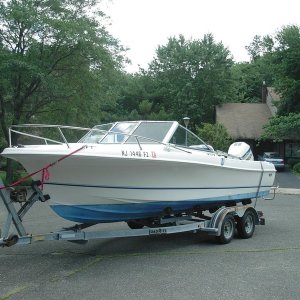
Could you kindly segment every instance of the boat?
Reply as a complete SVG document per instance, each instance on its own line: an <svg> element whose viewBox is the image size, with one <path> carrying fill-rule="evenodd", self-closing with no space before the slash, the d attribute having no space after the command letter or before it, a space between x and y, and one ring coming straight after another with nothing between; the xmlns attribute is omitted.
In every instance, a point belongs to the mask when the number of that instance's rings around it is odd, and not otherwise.
<svg viewBox="0 0 300 300"><path fill-rule="evenodd" d="M250 147L246 143L239 142L232 144L227 153L215 150L187 128L176 121L122 121L85 128L56 125L29 124L13 126L9 130L10 144L0 155L20 162L35 181L42 179L43 193L50 195L49 205L60 217L75 222L91 224L124 221L128 222L153 220L162 216L200 213L205 210L216 210L223 206L233 206L239 203L248 203L249 199L267 196L273 186L276 171L273 164L263 161L254 161ZM42 129L57 131L60 139L41 135ZM80 138L73 142L68 141L66 131L77 131L72 137L76 138L79 132Z"/></svg>

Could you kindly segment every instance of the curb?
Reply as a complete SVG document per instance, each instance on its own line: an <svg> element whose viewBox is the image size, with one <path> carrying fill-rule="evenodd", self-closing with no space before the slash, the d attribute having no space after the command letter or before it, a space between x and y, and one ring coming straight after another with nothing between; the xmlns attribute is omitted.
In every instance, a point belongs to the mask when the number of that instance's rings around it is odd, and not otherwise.
<svg viewBox="0 0 300 300"><path fill-rule="evenodd" d="M276 193L280 194L295 195L300 195L300 189L290 188L278 188L276 191Z"/></svg>

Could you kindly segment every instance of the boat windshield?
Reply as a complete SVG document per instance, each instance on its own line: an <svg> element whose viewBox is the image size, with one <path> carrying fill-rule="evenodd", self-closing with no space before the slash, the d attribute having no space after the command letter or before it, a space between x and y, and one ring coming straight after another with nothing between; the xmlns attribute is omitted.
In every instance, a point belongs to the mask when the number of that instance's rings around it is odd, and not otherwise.
<svg viewBox="0 0 300 300"><path fill-rule="evenodd" d="M156 141L158 142L162 142L169 131L174 122L151 122L144 121L146 122L141 122L139 126L136 128L132 134L126 142L127 143L136 143L136 135L138 138L139 143L152 143Z"/></svg>
<svg viewBox="0 0 300 300"><path fill-rule="evenodd" d="M210 151L213 150L198 137L190 131L176 122L170 121L130 121L128 122L118 122L95 126L78 142L85 143L117 144L126 143L137 143L143 144L156 142L161 143L163 142L172 144L176 146L192 148L193 149Z"/></svg>
<svg viewBox="0 0 300 300"><path fill-rule="evenodd" d="M113 126L104 139L101 140L100 143L121 143L125 141L123 140L126 140L134 128L137 126L138 122L123 122L119 123L116 123L115 126Z"/></svg>
<svg viewBox="0 0 300 300"><path fill-rule="evenodd" d="M197 136L193 133L184 127L180 125L178 127L170 139L169 143L179 146L187 147L198 150L206 150L211 151L212 149L206 144Z"/></svg>
<svg viewBox="0 0 300 300"><path fill-rule="evenodd" d="M130 122L119 122L102 125L95 126L91 131L82 138L79 142L84 143L137 143L137 137L139 143L145 143L162 142L172 126L174 122L142 121L141 122L135 121Z"/></svg>
<svg viewBox="0 0 300 300"><path fill-rule="evenodd" d="M121 122L119 123L111 123L102 125L98 125L92 128L90 132L82 138L79 142L84 143L121 143L125 141L128 137L134 128L137 126L138 122Z"/></svg>
<svg viewBox="0 0 300 300"><path fill-rule="evenodd" d="M109 124L98 125L94 127L83 137L79 140L79 143L99 143L104 137L114 124L115 123L107 123Z"/></svg>

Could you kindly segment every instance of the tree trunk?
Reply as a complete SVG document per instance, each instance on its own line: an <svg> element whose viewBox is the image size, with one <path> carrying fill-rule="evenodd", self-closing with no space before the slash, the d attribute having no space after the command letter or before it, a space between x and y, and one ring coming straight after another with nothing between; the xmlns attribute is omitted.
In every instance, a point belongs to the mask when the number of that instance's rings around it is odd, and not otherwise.
<svg viewBox="0 0 300 300"><path fill-rule="evenodd" d="M13 183L13 172L14 174L13 165L13 161L11 159L7 159L6 170L6 181L8 185L12 183Z"/></svg>
<svg viewBox="0 0 300 300"><path fill-rule="evenodd" d="M13 176L15 169L14 171L14 167L13 160L11 159L7 159L6 170L6 180L7 184L9 184L13 183ZM12 133L11 136L12 142L11 140L12 145L16 145L16 135Z"/></svg>

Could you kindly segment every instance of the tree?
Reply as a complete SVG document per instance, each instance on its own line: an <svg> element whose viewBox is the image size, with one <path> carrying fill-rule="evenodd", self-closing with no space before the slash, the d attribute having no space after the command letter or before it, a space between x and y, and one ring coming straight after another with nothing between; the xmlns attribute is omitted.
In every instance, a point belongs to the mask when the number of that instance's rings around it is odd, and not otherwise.
<svg viewBox="0 0 300 300"><path fill-rule="evenodd" d="M276 77L275 86L277 90L281 95L281 99L279 109L279 114L284 115L294 112L300 112L300 27L295 25L283 27L276 36L277 44L274 54L273 62L275 67L275 73Z"/></svg>
<svg viewBox="0 0 300 300"><path fill-rule="evenodd" d="M202 128L198 127L197 128L197 133L207 144L212 145L214 149L224 151L228 151L229 146L233 143L233 140L228 133L224 125L220 124L214 124L204 123Z"/></svg>
<svg viewBox="0 0 300 300"><path fill-rule="evenodd" d="M274 81L273 74L273 68L269 61L269 57L263 56L249 63L248 62L242 63L236 63L232 68L232 75L234 80L237 98L237 102L248 103L261 103L262 99L262 88L263 82L267 82L268 86L272 86Z"/></svg>
<svg viewBox="0 0 300 300"><path fill-rule="evenodd" d="M126 118L132 120L142 119L157 120L169 120L173 118L172 111L166 112L164 106L164 102L165 96L161 90L159 90L156 78L151 77L146 71L142 70L140 72L133 75L127 74L123 76L123 80L120 84L120 97L118 98L115 119L121 120Z"/></svg>
<svg viewBox="0 0 300 300"><path fill-rule="evenodd" d="M300 139L300 113L290 113L289 115L285 116L276 116L270 119L268 123L264 126L264 131L260 138L260 140L265 140L270 139L277 142L281 141L285 139L298 140Z"/></svg>
<svg viewBox="0 0 300 300"><path fill-rule="evenodd" d="M100 22L105 16L102 12L92 11L96 8L97 0L67 0L63 1L55 0L7 0L0 3L0 110L1 130L3 135L8 143L7 129L9 125L49 119L57 121L84 123L99 117L101 105L99 99L104 98L104 102L116 101L111 88L112 79L115 79L124 62L123 49L113 37L109 35L104 26Z"/></svg>
<svg viewBox="0 0 300 300"><path fill-rule="evenodd" d="M272 51L274 46L274 42L273 38L269 35L262 37L258 35L255 35L250 45L246 46L245 47L250 57L252 62L254 62L261 57L267 53L273 52Z"/></svg>
<svg viewBox="0 0 300 300"><path fill-rule="evenodd" d="M247 47L246 47L251 57L251 65L261 64L264 68L261 74L268 74L264 81L266 81L269 86L272 85L281 96L281 100L278 105L278 115L287 115L293 112L300 112L300 27L295 25L288 25L290 26L285 26L273 36L268 35L264 37L256 36L251 44Z"/></svg>
<svg viewBox="0 0 300 300"><path fill-rule="evenodd" d="M191 127L202 122L209 122L213 120L214 106L224 102L233 101L234 95L233 83L231 75L231 67L233 63L229 50L224 47L222 43L216 43L212 35L207 33L202 40L186 40L181 34L178 39L174 37L169 39L167 45L158 47L154 60L150 63L147 75L152 78L155 83L157 93L160 97L162 105L167 113L171 113L175 119L180 119L184 116L189 116L192 121Z"/></svg>

